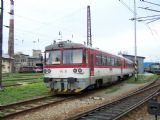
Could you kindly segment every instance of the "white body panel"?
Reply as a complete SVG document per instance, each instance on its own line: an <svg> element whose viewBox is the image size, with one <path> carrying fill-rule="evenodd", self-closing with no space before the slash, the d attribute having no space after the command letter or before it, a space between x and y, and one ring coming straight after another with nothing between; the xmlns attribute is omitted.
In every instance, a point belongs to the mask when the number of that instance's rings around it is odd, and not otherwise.
<svg viewBox="0 0 160 120"><path fill-rule="evenodd" d="M130 73L133 73L133 69L131 69L127 68L122 70L121 68L94 68L94 76L90 76L90 69L88 68L82 68L81 67L82 71L80 74L78 71L78 67L77 69L76 67L77 71L76 73L72 70L76 68L50 68L51 72L43 75L46 78L50 78L53 80L49 82L49 84L47 83L49 86L50 87L54 89L62 89L62 85L63 87L63 89L68 89L73 90L78 88L83 89L87 88L88 86L93 85L97 82L95 81L100 79L104 82L102 83L105 84L119 80L118 79L118 77L123 77L123 75L127 75L130 76ZM75 82L71 83L68 82L68 78L75 78L76 80ZM62 84L63 82L63 86Z"/></svg>
<svg viewBox="0 0 160 120"><path fill-rule="evenodd" d="M82 70L81 74L80 72L79 74L78 69L77 67L77 71L75 74L73 71L74 68L50 68L51 72L47 74L44 74L44 77L55 78L67 78L71 77L76 78L89 78L89 68L81 68Z"/></svg>

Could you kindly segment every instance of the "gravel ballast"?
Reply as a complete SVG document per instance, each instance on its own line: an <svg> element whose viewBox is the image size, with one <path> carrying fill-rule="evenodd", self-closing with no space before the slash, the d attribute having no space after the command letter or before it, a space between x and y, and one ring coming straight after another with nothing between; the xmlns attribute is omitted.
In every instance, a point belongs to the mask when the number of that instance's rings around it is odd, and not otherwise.
<svg viewBox="0 0 160 120"><path fill-rule="evenodd" d="M126 95L142 87L147 84L132 84L122 83L120 84L119 85L119 89L115 91L110 93L106 93L107 87L105 90L101 90L90 95L86 95L86 96L79 99L78 98L76 99L65 102L64 102L61 104L55 105L57 106L52 105L48 107L34 111L19 115L9 120L62 120L69 117L81 112L86 111L94 107L96 107L102 104L111 102L112 101L119 98L120 97L124 95Z"/></svg>

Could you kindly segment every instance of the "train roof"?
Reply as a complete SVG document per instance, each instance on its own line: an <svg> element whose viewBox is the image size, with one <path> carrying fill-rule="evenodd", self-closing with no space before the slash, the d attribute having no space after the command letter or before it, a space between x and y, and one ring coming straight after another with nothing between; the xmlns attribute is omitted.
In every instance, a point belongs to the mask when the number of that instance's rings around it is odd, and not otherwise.
<svg viewBox="0 0 160 120"><path fill-rule="evenodd" d="M119 55L115 55L111 53L109 53L105 51L101 50L97 48L93 48L80 43L74 43L68 40L66 41L62 41L58 42L54 41L54 43L50 45L45 47L45 50L49 50L63 48L61 47L66 48L87 48L95 50L101 52L109 54L109 55L118 57L124 59L129 62L134 62L124 57Z"/></svg>
<svg viewBox="0 0 160 120"><path fill-rule="evenodd" d="M124 57L125 56L119 55L118 56L120 57L131 63L133 63L133 61L129 59Z"/></svg>
<svg viewBox="0 0 160 120"><path fill-rule="evenodd" d="M63 48L61 47L66 48L85 48L86 46L82 44L78 43L73 43L70 41L62 41L58 42L54 42L54 43L50 45L45 47L45 50L49 50Z"/></svg>

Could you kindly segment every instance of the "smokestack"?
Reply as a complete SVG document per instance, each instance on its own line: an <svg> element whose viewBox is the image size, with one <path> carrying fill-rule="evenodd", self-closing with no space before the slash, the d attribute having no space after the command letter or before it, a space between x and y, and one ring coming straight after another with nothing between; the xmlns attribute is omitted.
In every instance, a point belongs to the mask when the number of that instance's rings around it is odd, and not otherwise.
<svg viewBox="0 0 160 120"><path fill-rule="evenodd" d="M10 14L9 12L10 16L10 21L9 25L10 23L9 28L9 33L8 46L8 53L10 57L14 57L14 1L12 0L10 0L11 5Z"/></svg>
<svg viewBox="0 0 160 120"><path fill-rule="evenodd" d="M9 64L10 68L8 69L12 70L9 72L14 72L14 61L11 61L11 60L14 56L14 1L12 0L10 0L11 5L10 14L9 12L10 16L9 31L8 47L8 53L10 57L10 63Z"/></svg>

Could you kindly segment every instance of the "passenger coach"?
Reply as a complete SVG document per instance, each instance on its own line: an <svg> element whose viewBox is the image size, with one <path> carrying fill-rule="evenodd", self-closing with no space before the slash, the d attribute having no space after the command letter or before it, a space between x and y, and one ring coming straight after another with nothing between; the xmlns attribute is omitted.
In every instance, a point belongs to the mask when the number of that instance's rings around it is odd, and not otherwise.
<svg viewBox="0 0 160 120"><path fill-rule="evenodd" d="M129 76L133 75L134 70L133 67L133 62L123 57L104 52L98 49L91 48L79 43L73 43L70 41L60 41L62 42L55 43L52 45L47 46L45 49L45 55L44 76L44 81L47 87L51 88L51 91L56 94L64 94L77 93L87 88L91 87L95 87L97 88L106 84L120 80L125 77L129 77Z"/></svg>

